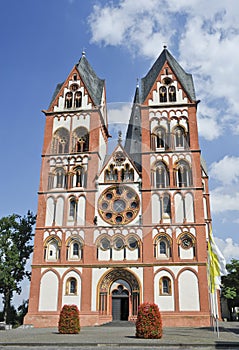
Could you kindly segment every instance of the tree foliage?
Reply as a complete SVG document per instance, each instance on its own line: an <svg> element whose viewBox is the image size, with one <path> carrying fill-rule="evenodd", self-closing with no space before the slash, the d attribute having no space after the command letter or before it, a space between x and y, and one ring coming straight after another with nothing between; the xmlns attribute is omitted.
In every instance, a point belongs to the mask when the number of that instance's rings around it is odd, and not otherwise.
<svg viewBox="0 0 239 350"><path fill-rule="evenodd" d="M222 291L222 296L228 300L228 305L231 311L235 306L239 306L239 260L233 259L232 258L231 263L230 263L226 265L227 271L228 271L228 275L222 277L222 282L223 286Z"/></svg>
<svg viewBox="0 0 239 350"><path fill-rule="evenodd" d="M32 240L33 234L33 227L37 218L32 212L28 211L27 215L22 217L19 215L14 214L0 219L0 293L3 294L4 316L4 321L9 323L9 316L11 308L11 300L13 296L13 292L20 294L21 292L21 288L20 283L25 277L30 278L30 273L26 269L26 264L33 250L33 244Z"/></svg>

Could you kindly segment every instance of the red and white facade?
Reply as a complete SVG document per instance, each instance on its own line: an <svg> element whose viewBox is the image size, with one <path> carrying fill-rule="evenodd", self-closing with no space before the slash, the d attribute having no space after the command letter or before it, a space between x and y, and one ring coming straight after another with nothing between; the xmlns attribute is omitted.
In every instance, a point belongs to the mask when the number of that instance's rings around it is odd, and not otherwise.
<svg viewBox="0 0 239 350"><path fill-rule="evenodd" d="M124 147L119 137L117 146L111 155L107 155L108 127L104 81L98 78L86 59L84 53L63 84L58 85L49 108L44 111L46 118L42 163L29 304L29 309L24 322L39 327L57 326L60 311L64 304L75 304L79 307L82 326L103 324L112 320L135 320L139 303L146 301L157 303L162 314L164 326L210 326L210 311L207 272L207 244L208 228L211 221L209 202L208 179L204 162L201 158L198 140L197 117L197 104L191 75L186 73L165 48L152 68L141 81L141 89L137 87Z"/></svg>

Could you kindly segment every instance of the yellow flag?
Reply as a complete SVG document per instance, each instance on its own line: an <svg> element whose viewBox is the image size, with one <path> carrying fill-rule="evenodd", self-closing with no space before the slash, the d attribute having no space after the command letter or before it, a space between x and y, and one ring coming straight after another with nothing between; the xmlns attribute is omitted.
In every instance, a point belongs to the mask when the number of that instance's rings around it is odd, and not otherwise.
<svg viewBox="0 0 239 350"><path fill-rule="evenodd" d="M225 259L216 244L213 237L212 230L210 230L208 244L208 251L209 267L210 285L210 289L211 293L214 293L215 289L220 289L221 280L221 276L227 274L226 266L226 262Z"/></svg>

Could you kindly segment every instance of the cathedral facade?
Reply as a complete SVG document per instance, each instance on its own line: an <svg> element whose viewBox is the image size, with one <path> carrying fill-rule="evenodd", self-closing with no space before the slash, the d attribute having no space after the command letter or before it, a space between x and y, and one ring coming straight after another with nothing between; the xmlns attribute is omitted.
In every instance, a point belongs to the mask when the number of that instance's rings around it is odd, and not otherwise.
<svg viewBox="0 0 239 350"><path fill-rule="evenodd" d="M57 326L61 308L66 304L75 304L80 309L81 326L102 324L114 320L136 320L139 303L146 301L156 303L161 311L164 326L210 326L210 306L207 271L207 237L211 220L210 213L207 169L199 148L197 122L197 102L192 77L185 71L165 47L136 90L124 144L119 134L118 143L112 154L108 154L108 141L109 137L106 101L105 82L98 77L87 60L84 53L65 81L57 86L48 110L43 111L46 117L36 226L28 313L23 323L41 327Z"/></svg>

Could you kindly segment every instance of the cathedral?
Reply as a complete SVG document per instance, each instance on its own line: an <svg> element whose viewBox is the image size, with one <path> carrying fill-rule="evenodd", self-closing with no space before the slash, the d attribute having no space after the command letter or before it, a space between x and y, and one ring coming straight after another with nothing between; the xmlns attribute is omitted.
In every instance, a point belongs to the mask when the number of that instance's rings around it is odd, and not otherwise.
<svg viewBox="0 0 239 350"><path fill-rule="evenodd" d="M41 327L57 327L61 307L66 304L76 304L80 312L81 326L99 325L116 320L136 320L139 305L145 301L157 304L161 312L164 326L210 326L210 300L208 288L207 243L211 216L210 211L207 168L199 147L197 120L197 106L199 102L196 98L192 75L185 72L165 46L160 55L136 88L124 143L120 134L115 148L110 155L108 149L109 132L108 125L105 81L99 78L88 61L84 53L63 83L57 85L48 109L42 111L45 115L45 125L35 238L28 314L23 323Z"/></svg>

